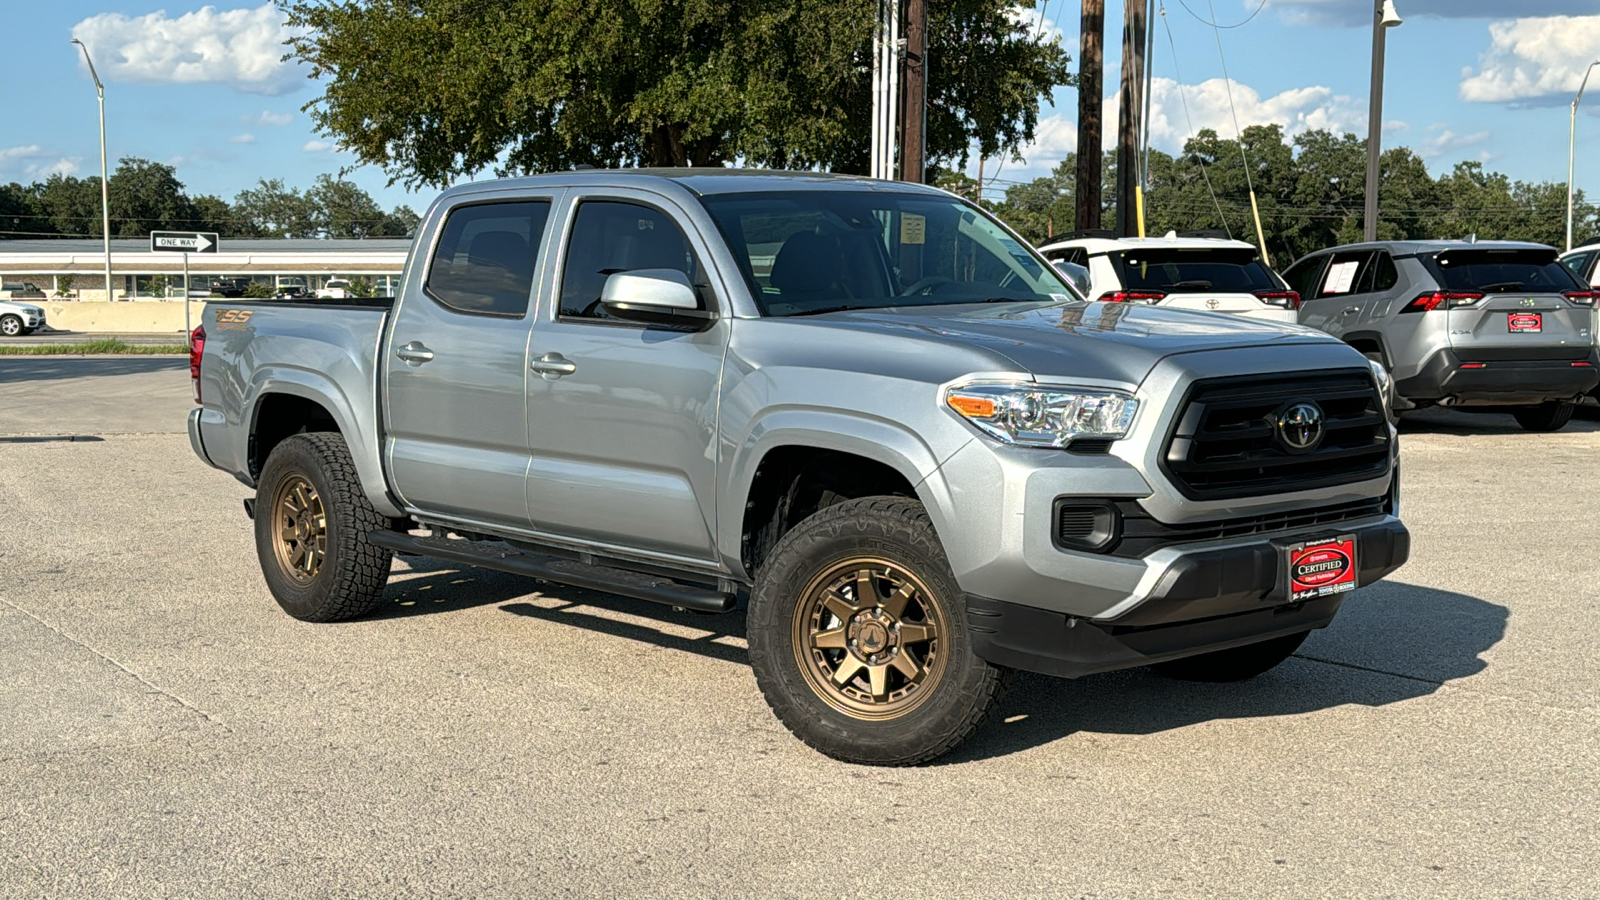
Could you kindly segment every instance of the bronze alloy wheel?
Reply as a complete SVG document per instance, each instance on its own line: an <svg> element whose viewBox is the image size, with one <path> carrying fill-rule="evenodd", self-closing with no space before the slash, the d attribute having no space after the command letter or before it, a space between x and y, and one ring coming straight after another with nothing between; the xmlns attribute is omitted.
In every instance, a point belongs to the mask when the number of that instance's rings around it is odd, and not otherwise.
<svg viewBox="0 0 1600 900"><path fill-rule="evenodd" d="M328 544L327 517L323 502L313 485L303 476L296 474L283 478L274 494L272 506L272 532L275 536L274 551L281 570L298 584L307 584L315 578L327 556Z"/></svg>
<svg viewBox="0 0 1600 900"><path fill-rule="evenodd" d="M920 577L893 563L877 557L856 557L834 564L810 580L800 596L792 633L794 655L808 684L827 704L856 719L889 720L906 714L931 696L945 672L947 661L943 638L949 632L942 612Z"/></svg>

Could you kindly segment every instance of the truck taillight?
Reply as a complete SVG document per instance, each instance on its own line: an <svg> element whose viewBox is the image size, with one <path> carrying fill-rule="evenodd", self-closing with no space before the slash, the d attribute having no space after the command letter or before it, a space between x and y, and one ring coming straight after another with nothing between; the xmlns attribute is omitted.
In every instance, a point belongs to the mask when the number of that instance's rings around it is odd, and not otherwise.
<svg viewBox="0 0 1600 900"><path fill-rule="evenodd" d="M1588 306L1595 306L1597 300L1600 300L1600 291L1594 291L1572 291L1566 292L1564 296L1571 302Z"/></svg>
<svg viewBox="0 0 1600 900"><path fill-rule="evenodd" d="M1295 291L1257 291L1254 295L1267 304L1297 311L1300 307L1300 295Z"/></svg>
<svg viewBox="0 0 1600 900"><path fill-rule="evenodd" d="M1102 294L1099 299L1102 302L1119 302L1153 304L1165 298L1165 292L1149 291L1113 291Z"/></svg>
<svg viewBox="0 0 1600 900"><path fill-rule="evenodd" d="M196 404L201 403L201 389L200 385L201 367L206 339L206 335L203 325L195 328L190 335L189 344L189 366Z"/></svg>
<svg viewBox="0 0 1600 900"><path fill-rule="evenodd" d="M1470 306L1483 299L1484 294L1480 292L1457 292L1436 291L1422 294L1413 299L1400 313L1430 312L1437 309Z"/></svg>

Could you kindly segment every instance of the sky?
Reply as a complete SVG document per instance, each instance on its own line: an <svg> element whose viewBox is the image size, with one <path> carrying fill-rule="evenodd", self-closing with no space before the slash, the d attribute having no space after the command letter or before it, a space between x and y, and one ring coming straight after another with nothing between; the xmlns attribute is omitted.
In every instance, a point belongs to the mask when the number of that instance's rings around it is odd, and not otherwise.
<svg viewBox="0 0 1600 900"><path fill-rule="evenodd" d="M0 182L40 180L52 173L98 175L98 125L94 87L73 37L87 44L105 86L109 159L132 156L173 164L190 193L231 197L265 177L303 188L356 162L328 136L317 134L302 108L321 92L301 67L281 60L286 32L273 5L241 0L210 6L179 0L0 0L0 32L7 36L6 90L0 91ZM1436 175L1464 160L1478 160L1519 180L1566 179L1568 106L1588 63L1600 58L1600 0L1394 0L1405 23L1388 31L1383 144L1415 148ZM1152 146L1174 153L1194 131L1208 126L1231 138L1235 125L1279 122L1291 135L1314 127L1365 134L1371 54L1371 6L1367 0L1157 0L1152 108ZM1026 160L990 159L984 167L988 189L996 199L1009 184L1045 174L1076 146L1076 90L1060 89L1043 111L1035 142L1021 149ZM1600 80L1579 113L1576 185L1600 196ZM1044 0L1020 14L1045 39L1060 38L1077 66L1080 4L1075 0ZM404 202L421 211L435 192L409 193L368 165L347 174L388 208ZM1105 72L1112 94L1120 70L1121 2L1107 0ZM1108 97L1104 135L1115 136L1115 102Z"/></svg>

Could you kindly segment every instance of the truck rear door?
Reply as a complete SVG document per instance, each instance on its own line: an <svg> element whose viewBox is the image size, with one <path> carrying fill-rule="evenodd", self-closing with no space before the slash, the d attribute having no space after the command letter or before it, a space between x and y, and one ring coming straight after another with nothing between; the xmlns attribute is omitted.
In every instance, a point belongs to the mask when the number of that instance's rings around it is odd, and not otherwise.
<svg viewBox="0 0 1600 900"><path fill-rule="evenodd" d="M624 322L608 317L599 302L608 275L638 269L677 269L697 285L702 308L716 308L704 261L709 249L678 207L650 193L619 188L573 190L563 214L565 239L550 298L533 329L529 352L528 439L532 456L526 487L530 515L538 529L555 535L706 562L715 560L716 418L720 376L731 320L722 317L697 330Z"/></svg>
<svg viewBox="0 0 1600 900"><path fill-rule="evenodd" d="M1494 249L1444 250L1426 261L1446 292L1449 342L1462 360L1520 358L1534 359L1585 358L1594 344L1594 310L1591 298L1578 302L1565 295L1589 291L1556 258L1555 250L1538 248Z"/></svg>
<svg viewBox="0 0 1600 900"><path fill-rule="evenodd" d="M528 339L546 229L555 194L531 192L525 196L487 202L464 196L417 239L432 251L413 260L390 331L386 352L385 413L388 469L396 491L409 509L478 522L528 528L524 481L528 463L526 392Z"/></svg>

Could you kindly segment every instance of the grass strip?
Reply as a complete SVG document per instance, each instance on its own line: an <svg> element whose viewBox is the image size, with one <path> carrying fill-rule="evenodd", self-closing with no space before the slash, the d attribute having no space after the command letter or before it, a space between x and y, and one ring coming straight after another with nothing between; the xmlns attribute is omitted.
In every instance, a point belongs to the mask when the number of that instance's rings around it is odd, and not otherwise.
<svg viewBox="0 0 1600 900"><path fill-rule="evenodd" d="M189 349L183 344L129 344L114 338L77 343L45 344L10 344L0 343L0 356L75 355L186 355Z"/></svg>

